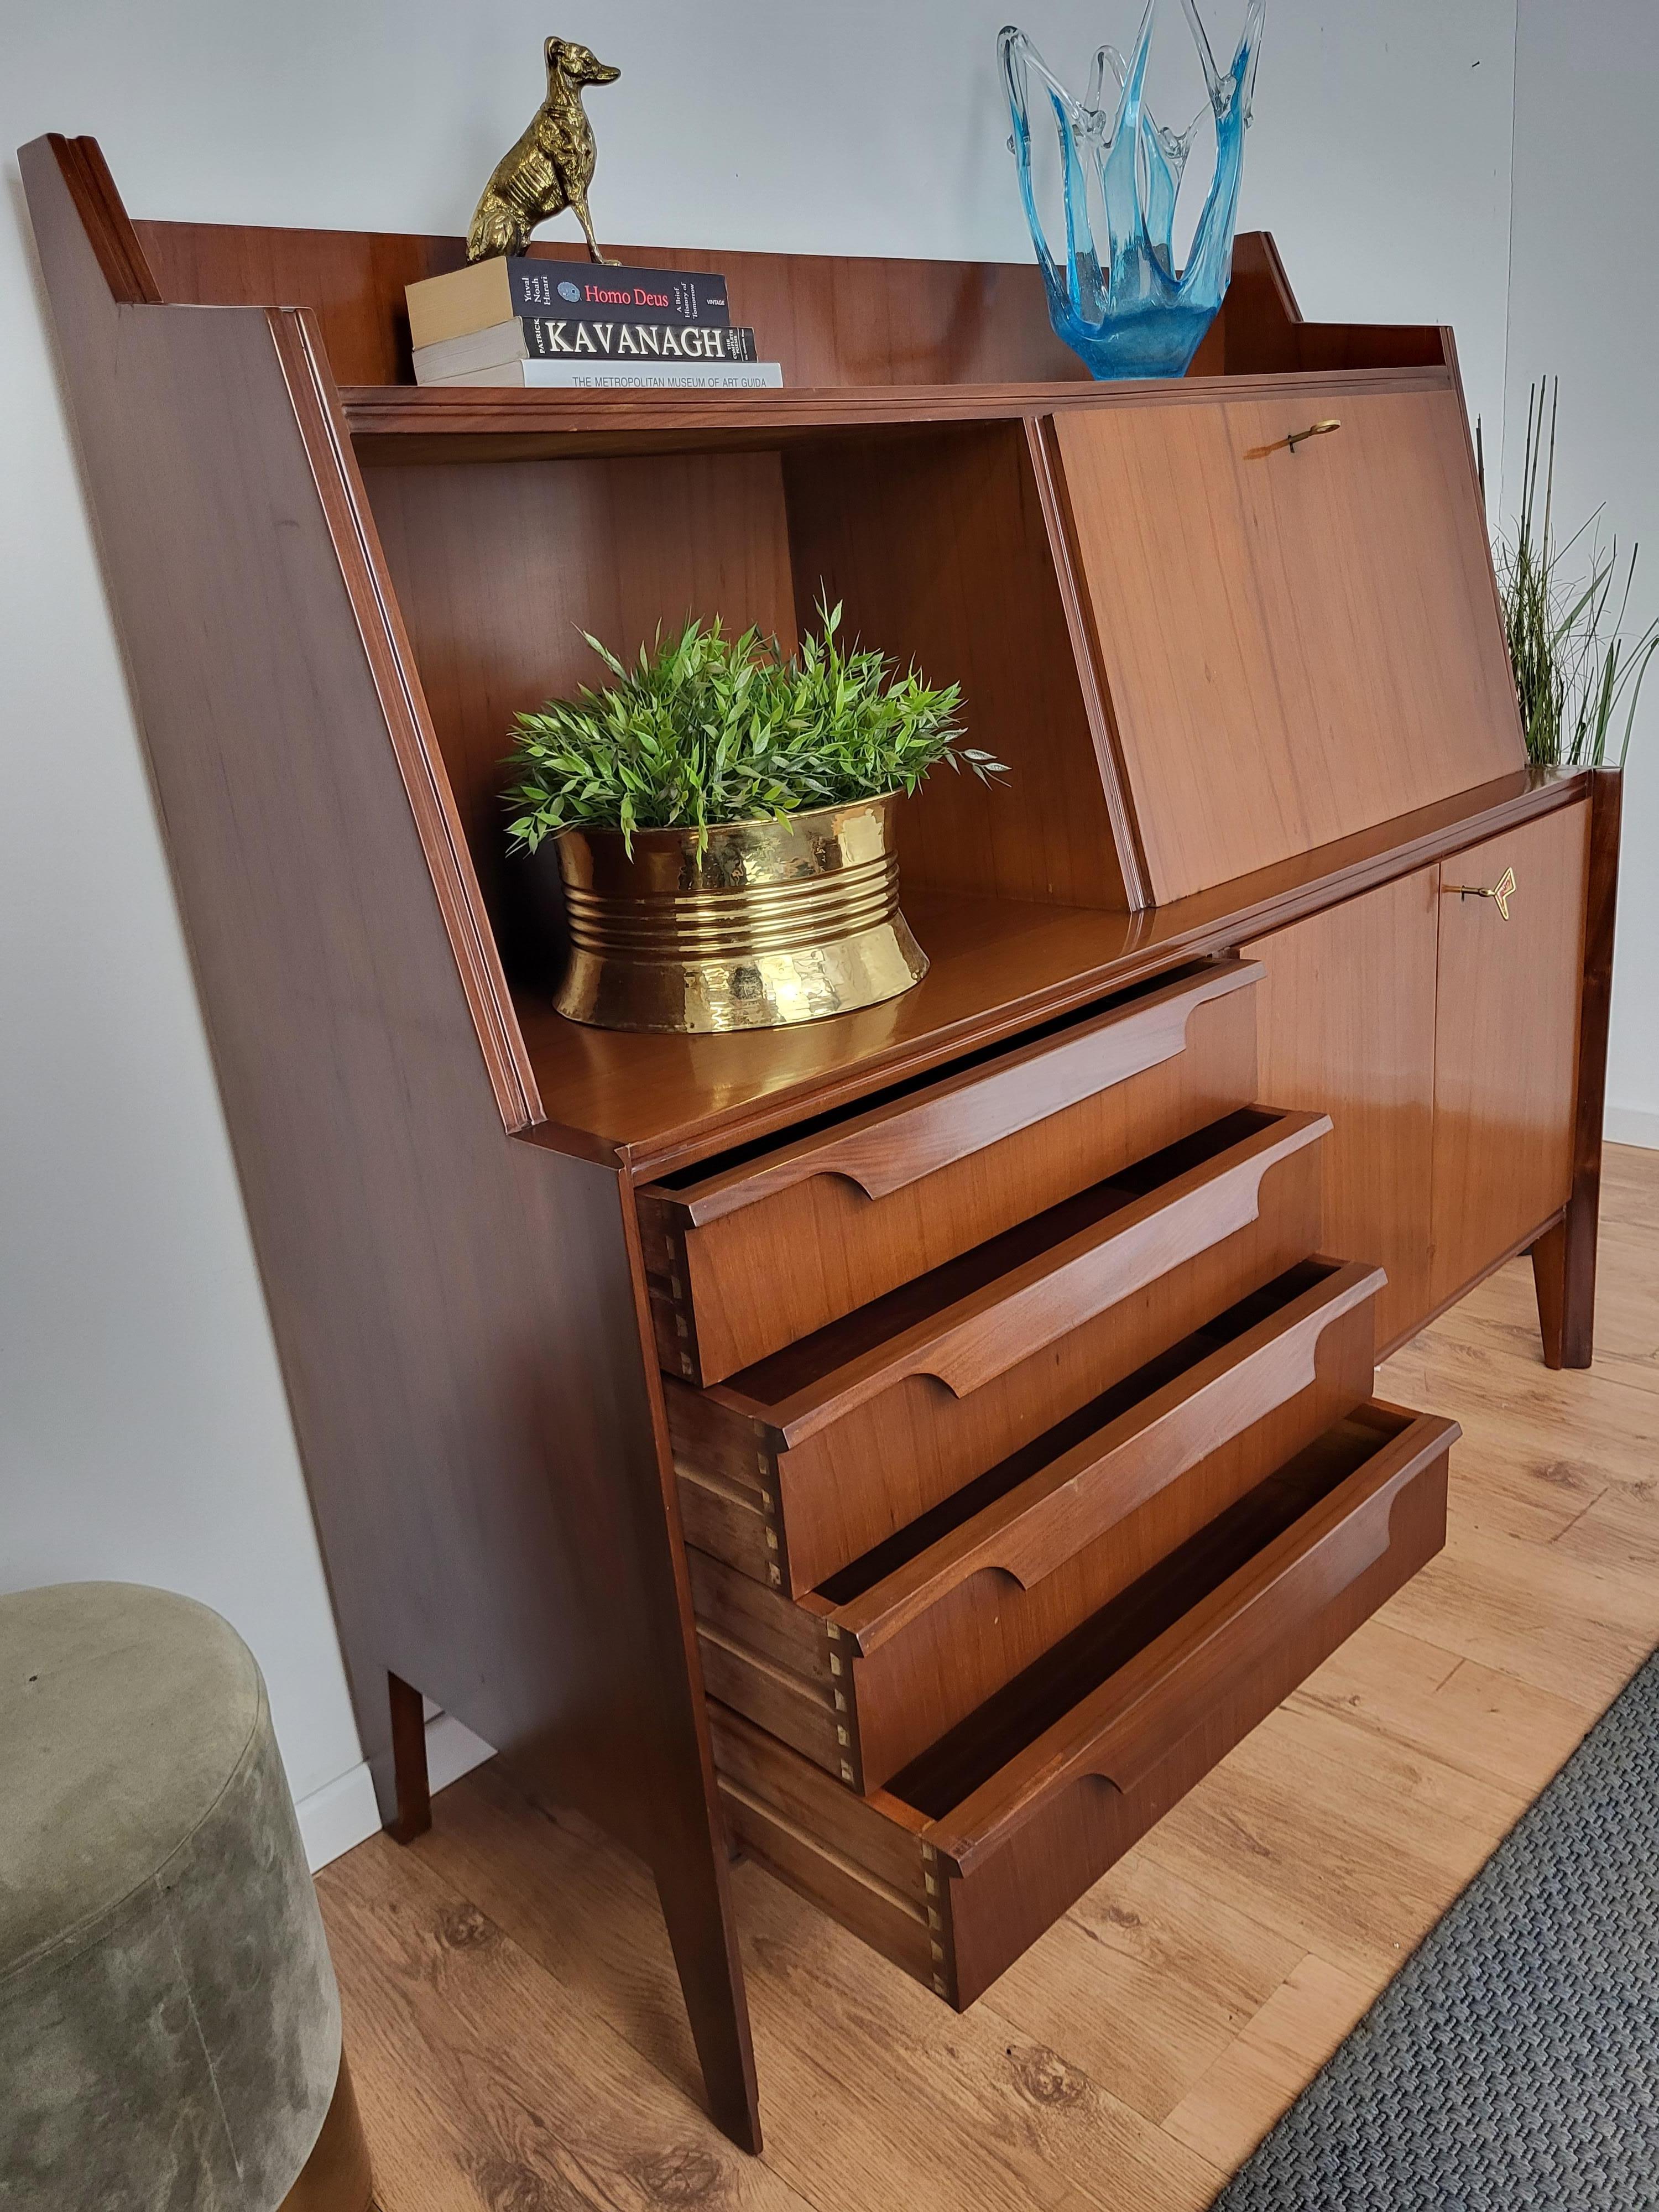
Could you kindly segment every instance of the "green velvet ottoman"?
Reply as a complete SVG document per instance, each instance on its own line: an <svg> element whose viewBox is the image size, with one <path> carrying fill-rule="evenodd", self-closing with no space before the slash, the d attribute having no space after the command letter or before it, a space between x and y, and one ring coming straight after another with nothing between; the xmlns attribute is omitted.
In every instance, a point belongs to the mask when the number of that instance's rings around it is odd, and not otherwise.
<svg viewBox="0 0 1659 2212"><path fill-rule="evenodd" d="M136 1585L83 1583L0 1597L0 2209L26 2212L361 2212L371 2198L368 2162L343 2061L337 1989L260 1674L246 1647L221 1618L193 1601Z"/></svg>

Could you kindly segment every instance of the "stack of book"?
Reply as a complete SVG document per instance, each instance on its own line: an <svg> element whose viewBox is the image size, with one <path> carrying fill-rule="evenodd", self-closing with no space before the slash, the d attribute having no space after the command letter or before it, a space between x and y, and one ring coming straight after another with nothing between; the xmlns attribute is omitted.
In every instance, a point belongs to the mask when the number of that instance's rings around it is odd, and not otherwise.
<svg viewBox="0 0 1659 2212"><path fill-rule="evenodd" d="M495 258L405 288L417 384L579 388L765 388L782 386L781 365L757 360L754 330L731 325L725 278L708 272L659 270L525 258Z"/></svg>

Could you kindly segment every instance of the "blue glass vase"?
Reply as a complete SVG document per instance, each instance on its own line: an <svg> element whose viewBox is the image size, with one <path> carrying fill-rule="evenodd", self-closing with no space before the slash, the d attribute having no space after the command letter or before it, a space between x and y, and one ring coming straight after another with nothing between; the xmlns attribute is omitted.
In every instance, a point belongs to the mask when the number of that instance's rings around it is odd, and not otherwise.
<svg viewBox="0 0 1659 2212"><path fill-rule="evenodd" d="M1247 0L1243 27L1229 70L1218 73L1194 0L1181 0L1207 89L1207 103L1181 134L1158 124L1145 104L1144 88L1158 1L1148 0L1129 58L1108 46L1094 56L1087 94L1080 102L1066 91L1024 33L1011 25L1000 33L999 49L1013 125L1010 146L1056 333L1078 353L1097 380L1183 375L1221 305L1229 279L1243 150L1266 0ZM1030 82L1040 78L1058 134L1066 228L1065 256L1051 250L1033 185ZM1173 237L1177 198L1195 135L1211 114L1216 128L1215 168L1184 266L1176 271ZM1104 258L1095 228L1097 218L1104 225Z"/></svg>

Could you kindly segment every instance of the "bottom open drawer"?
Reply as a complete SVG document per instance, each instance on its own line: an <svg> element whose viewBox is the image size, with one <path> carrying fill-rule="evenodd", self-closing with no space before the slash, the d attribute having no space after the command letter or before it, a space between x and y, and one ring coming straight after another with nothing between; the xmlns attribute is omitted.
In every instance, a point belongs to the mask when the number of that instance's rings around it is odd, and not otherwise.
<svg viewBox="0 0 1659 2212"><path fill-rule="evenodd" d="M1358 1408L1106 1607L878 1790L866 1797L711 1698L714 1753L734 1842L960 2009L971 2002L1193 1785L1443 1544L1447 1460L1457 1425L1373 1401Z"/></svg>

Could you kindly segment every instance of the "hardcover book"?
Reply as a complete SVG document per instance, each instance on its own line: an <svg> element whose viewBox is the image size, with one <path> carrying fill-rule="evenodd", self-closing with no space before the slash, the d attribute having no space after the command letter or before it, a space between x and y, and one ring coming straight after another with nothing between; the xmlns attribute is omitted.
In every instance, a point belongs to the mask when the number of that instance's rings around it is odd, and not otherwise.
<svg viewBox="0 0 1659 2212"><path fill-rule="evenodd" d="M442 387L495 386L536 388L611 389L760 389L781 387L783 381L781 363L702 361L693 362L523 358L442 379Z"/></svg>
<svg viewBox="0 0 1659 2212"><path fill-rule="evenodd" d="M416 383L428 384L521 359L614 359L635 362L753 362L757 358L754 331L745 326L684 325L523 317L415 349L413 359Z"/></svg>
<svg viewBox="0 0 1659 2212"><path fill-rule="evenodd" d="M675 271L499 256L405 287L412 343L418 349L524 316L682 325L725 325L729 320L726 279L711 272Z"/></svg>

